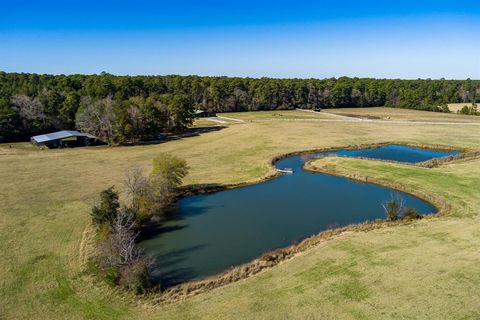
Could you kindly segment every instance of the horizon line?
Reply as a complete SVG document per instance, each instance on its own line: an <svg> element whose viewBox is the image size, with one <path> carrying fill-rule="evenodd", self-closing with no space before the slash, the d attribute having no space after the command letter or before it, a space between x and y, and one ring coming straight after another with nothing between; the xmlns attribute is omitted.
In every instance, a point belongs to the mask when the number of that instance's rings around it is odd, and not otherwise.
<svg viewBox="0 0 480 320"><path fill-rule="evenodd" d="M10 71L0 70L0 73L9 74L23 74L30 75L53 76L102 76L125 77L189 77L212 78L229 78L252 79L261 79L284 80L325 80L346 78L351 79L361 79L384 80L397 80L412 81L416 80L447 81L480 81L480 78L443 78L445 77L438 78L434 77L422 78L419 77L415 78L403 78L375 77L353 76L346 75L326 77L285 77L263 76L246 76L224 75L212 75L190 74L115 74L104 71L97 73L47 73L49 72L42 73L36 72Z"/></svg>

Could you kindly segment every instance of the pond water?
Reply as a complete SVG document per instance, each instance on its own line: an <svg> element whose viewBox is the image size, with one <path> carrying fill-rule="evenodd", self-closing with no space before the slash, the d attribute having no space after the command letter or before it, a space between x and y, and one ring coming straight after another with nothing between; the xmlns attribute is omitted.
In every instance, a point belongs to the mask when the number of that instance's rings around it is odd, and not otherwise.
<svg viewBox="0 0 480 320"><path fill-rule="evenodd" d="M154 277L167 286L194 279L198 279L224 271L233 266L247 262L264 253L278 248L285 247L333 226L339 226L386 218L381 204L398 194L405 202L407 206L416 208L419 213L424 214L436 213L436 209L429 204L413 196L376 185L357 182L345 178L307 171L302 169L305 159L335 154L345 156L390 160L413 163L425 161L434 158L458 154L458 152L435 151L396 145L389 145L383 147L358 150L350 150L294 156L276 162L276 168L292 168L294 173L284 175L269 181L249 186L209 194L186 197L180 200L172 211L168 220L161 224L156 232L147 236L140 243L147 253L155 257Z"/></svg>

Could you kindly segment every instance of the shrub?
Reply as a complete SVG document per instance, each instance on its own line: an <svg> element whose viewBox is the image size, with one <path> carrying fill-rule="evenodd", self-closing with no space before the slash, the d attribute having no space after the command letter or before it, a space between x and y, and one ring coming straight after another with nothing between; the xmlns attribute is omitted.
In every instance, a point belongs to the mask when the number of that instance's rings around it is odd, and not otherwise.
<svg viewBox="0 0 480 320"><path fill-rule="evenodd" d="M94 206L91 213L92 219L97 226L98 227L102 225L110 225L117 215L120 206L118 193L115 191L113 186L105 190L100 193L100 203L98 206Z"/></svg>
<svg viewBox="0 0 480 320"><path fill-rule="evenodd" d="M461 114L472 115L479 115L479 114L476 102L475 104L474 102L471 106L466 105L459 111Z"/></svg>
<svg viewBox="0 0 480 320"><path fill-rule="evenodd" d="M118 284L119 276L119 269L116 267L112 267L105 270L104 275L105 280L111 285L116 285Z"/></svg>
<svg viewBox="0 0 480 320"><path fill-rule="evenodd" d="M132 291L138 294L145 293L147 289L152 285L150 280L151 276L151 268L153 261L150 257L142 256L141 258L123 267L120 272L118 283L120 286L130 291Z"/></svg>
<svg viewBox="0 0 480 320"><path fill-rule="evenodd" d="M416 209L412 207L405 207L404 201L399 195L394 196L383 205L386 215L387 220L391 221L395 221L401 219L418 219L422 217L421 215L417 213Z"/></svg>
<svg viewBox="0 0 480 320"><path fill-rule="evenodd" d="M110 226L106 224L102 224L97 227L97 231L96 233L99 239L106 239L110 234Z"/></svg>
<svg viewBox="0 0 480 320"><path fill-rule="evenodd" d="M418 214L415 208L409 207L405 209L403 214L403 218L408 219L412 219L412 220L421 218L421 215Z"/></svg>
<svg viewBox="0 0 480 320"><path fill-rule="evenodd" d="M140 216L149 216L156 213L160 213L162 209L171 204L176 194L177 188L181 186L183 178L188 174L188 167L185 161L169 154L161 154L153 160L153 171L138 201L139 212Z"/></svg>
<svg viewBox="0 0 480 320"><path fill-rule="evenodd" d="M446 103L441 104L438 108L438 111L446 113L451 113L451 111Z"/></svg>
<svg viewBox="0 0 480 320"><path fill-rule="evenodd" d="M174 188L179 187L181 184L183 179L187 174L189 169L185 160L179 158L167 153L163 153L156 157L153 161L153 167L152 176L161 176Z"/></svg>
<svg viewBox="0 0 480 320"><path fill-rule="evenodd" d="M384 204L383 205L387 218L387 220L391 221L395 221L402 217L402 214L404 210L404 200L398 195L394 196Z"/></svg>
<svg viewBox="0 0 480 320"><path fill-rule="evenodd" d="M136 245L136 239L138 235L137 229L136 218L130 209L122 208L110 225L110 231L105 239L101 240L98 247L98 255L96 258L97 265L103 272L104 277L108 283L121 286L129 290L139 293L144 292L150 283L150 272L152 261L149 257L144 255L143 251Z"/></svg>

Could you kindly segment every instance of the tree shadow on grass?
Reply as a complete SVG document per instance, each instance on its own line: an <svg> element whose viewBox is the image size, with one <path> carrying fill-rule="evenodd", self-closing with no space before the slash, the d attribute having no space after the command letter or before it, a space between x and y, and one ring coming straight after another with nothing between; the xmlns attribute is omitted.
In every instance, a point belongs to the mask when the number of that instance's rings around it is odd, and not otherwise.
<svg viewBox="0 0 480 320"><path fill-rule="evenodd" d="M143 141L139 141L134 143L130 143L122 144L122 146L129 146L148 145L152 145L164 143L166 142L178 140L190 137L199 136L206 133L219 131L228 127L224 126L211 126L207 127L202 127L188 128L185 132L173 134L168 134L162 135L159 139Z"/></svg>

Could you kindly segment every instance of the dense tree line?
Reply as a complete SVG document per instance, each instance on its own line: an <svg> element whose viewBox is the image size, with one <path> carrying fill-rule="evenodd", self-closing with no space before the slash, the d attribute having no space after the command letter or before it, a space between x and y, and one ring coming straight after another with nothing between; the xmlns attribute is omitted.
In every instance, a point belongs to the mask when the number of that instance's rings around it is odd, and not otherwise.
<svg viewBox="0 0 480 320"><path fill-rule="evenodd" d="M53 130L77 128L99 134L110 142L119 143L152 138L160 132L184 130L190 123L192 108L199 108L214 112L267 110L305 108L358 107L383 106L409 108L436 111L442 111L441 105L452 102L480 102L480 80L406 80L359 78L301 79L241 78L186 76L115 76L104 73L97 75L47 75L0 72L0 139L7 141L28 139L31 135Z"/></svg>

